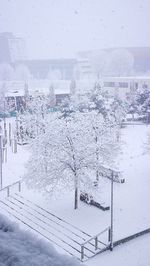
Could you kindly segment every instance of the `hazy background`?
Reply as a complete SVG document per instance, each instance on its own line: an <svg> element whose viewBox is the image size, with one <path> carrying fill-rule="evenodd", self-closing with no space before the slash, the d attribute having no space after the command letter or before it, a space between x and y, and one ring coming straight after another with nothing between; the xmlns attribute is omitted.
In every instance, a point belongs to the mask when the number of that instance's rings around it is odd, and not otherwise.
<svg viewBox="0 0 150 266"><path fill-rule="evenodd" d="M82 0L0 0L0 32L11 32L15 35L24 38L26 42L28 58L49 58L74 57L78 51L111 47L129 47L150 46L150 0Z"/></svg>

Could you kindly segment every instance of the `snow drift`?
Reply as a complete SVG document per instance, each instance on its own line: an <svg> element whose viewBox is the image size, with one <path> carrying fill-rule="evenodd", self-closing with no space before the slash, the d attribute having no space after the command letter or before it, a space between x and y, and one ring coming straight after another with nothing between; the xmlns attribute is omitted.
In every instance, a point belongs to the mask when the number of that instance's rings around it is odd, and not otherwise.
<svg viewBox="0 0 150 266"><path fill-rule="evenodd" d="M47 266L79 266L80 264L72 258L66 255L58 254L54 248L50 244L38 239L37 237L28 232L19 229L18 225L10 221L4 216L0 215L0 266L25 266L29 265L32 266L42 266L40 265Z"/></svg>

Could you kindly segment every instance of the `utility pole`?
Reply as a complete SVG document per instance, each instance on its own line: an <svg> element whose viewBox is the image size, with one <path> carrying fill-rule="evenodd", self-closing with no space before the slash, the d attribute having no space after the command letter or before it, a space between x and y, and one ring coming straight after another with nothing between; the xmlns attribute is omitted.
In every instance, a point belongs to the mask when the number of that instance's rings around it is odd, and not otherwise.
<svg viewBox="0 0 150 266"><path fill-rule="evenodd" d="M110 229L111 227L110 234L110 250L113 251L113 182L114 174L112 170L111 177L111 225Z"/></svg>

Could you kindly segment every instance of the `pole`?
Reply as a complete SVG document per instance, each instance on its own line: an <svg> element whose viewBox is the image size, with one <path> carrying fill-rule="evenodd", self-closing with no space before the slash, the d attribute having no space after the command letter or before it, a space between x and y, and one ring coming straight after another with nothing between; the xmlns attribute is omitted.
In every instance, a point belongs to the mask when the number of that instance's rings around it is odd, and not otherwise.
<svg viewBox="0 0 150 266"><path fill-rule="evenodd" d="M11 123L9 123L9 144L11 147Z"/></svg>
<svg viewBox="0 0 150 266"><path fill-rule="evenodd" d="M2 179L2 135L0 135L0 188L1 190L3 186Z"/></svg>
<svg viewBox="0 0 150 266"><path fill-rule="evenodd" d="M19 141L19 132L18 119L18 113L16 113L16 131L17 141Z"/></svg>
<svg viewBox="0 0 150 266"><path fill-rule="evenodd" d="M4 131L5 141L5 145L7 142L7 135L6 122L6 108L5 99L4 102Z"/></svg>
<svg viewBox="0 0 150 266"><path fill-rule="evenodd" d="M114 174L112 170L111 179L111 223L110 238L110 250L113 251L113 180Z"/></svg>

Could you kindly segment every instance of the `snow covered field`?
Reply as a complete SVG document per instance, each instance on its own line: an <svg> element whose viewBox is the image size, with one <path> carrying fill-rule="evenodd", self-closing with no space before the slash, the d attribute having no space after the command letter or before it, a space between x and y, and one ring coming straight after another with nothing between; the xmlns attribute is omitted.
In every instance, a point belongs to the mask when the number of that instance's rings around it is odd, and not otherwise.
<svg viewBox="0 0 150 266"><path fill-rule="evenodd" d="M125 184L114 184L114 240L117 240L121 238L145 229L150 227L150 214L149 209L150 195L149 191L150 183L150 163L149 165L150 155L144 154L144 144L147 140L147 134L150 133L150 127L143 125L137 125L133 126L129 126L123 129L121 138L123 142L123 151L117 163L119 170L123 170L123 176L125 179ZM81 202L78 210L73 210L73 194L64 195L60 198L52 199L45 197L37 192L29 190L24 185L22 193L25 197L36 203L62 218L92 235L98 233L106 227L110 225L110 211L105 212ZM115 248L113 252L109 252L99 255L85 263L87 266L95 266L102 265L107 266L111 265L146 266L150 265L149 247L150 243L150 236L147 235L142 237L121 246ZM17 154L9 154L8 161L4 166L4 184L7 185L19 179L24 174L24 165L28 157L27 147L19 147L19 150ZM108 181L102 184L102 191L100 194L100 201L104 199L104 191L110 191L110 183Z"/></svg>

